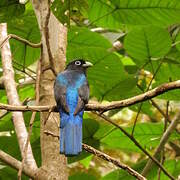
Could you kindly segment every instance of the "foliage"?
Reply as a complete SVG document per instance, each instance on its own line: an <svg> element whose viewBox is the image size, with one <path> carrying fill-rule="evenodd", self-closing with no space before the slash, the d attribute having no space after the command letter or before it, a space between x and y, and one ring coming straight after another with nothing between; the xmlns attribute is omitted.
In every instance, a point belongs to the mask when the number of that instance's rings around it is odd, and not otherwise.
<svg viewBox="0 0 180 180"><path fill-rule="evenodd" d="M21 4L20 4L18 0L1 0L0 3L0 23L4 22L8 22L7 21L12 19L13 18L18 16L24 13L25 9L25 6Z"/></svg>
<svg viewBox="0 0 180 180"><path fill-rule="evenodd" d="M95 66L88 71L88 78L91 92L90 96L92 100L96 100L106 103L106 102L124 99L137 95L163 83L180 79L180 25L180 4L179 0L98 0L77 0L72 2L69 0L60 1L56 0L51 4L51 10L61 23L69 25L68 33L67 62L77 58L82 58L91 61ZM128 164L140 173L148 160L140 149L118 129L90 113L85 113L83 125L83 142L102 150ZM31 4L27 2L26 7L15 0L7 1L1 0L0 5L0 22L8 22L8 32L17 35L35 43L40 42L40 34L35 15L32 8ZM98 161L93 155L83 151L80 156L68 158L70 169L70 180L81 179L100 179L104 180L117 179L131 179L124 170L117 170L113 167ZM154 106L149 102L145 102L142 106L134 134L134 138L148 151L153 154L154 150L158 145L164 131L164 122L162 116ZM40 49L34 49L16 40L10 40L17 84L21 84L20 81L29 75L23 73L25 69L32 75L26 68L30 68L35 71L34 65L40 57ZM11 112L0 119L0 148L14 157L21 160L20 154L13 126ZM139 104L122 110L116 110L108 112L107 115L124 128L127 132L131 133L133 128L134 121L140 106ZM174 90L155 98L155 101L164 112L166 111L166 103L170 100L170 109L169 116L171 120L179 108L180 95L179 90ZM178 159L175 155L174 149L169 145L165 152L165 167L171 174L177 177L180 169ZM34 123L31 141L34 154L39 166L41 163L40 152L39 113ZM30 98L29 104L33 104L35 94L34 89L34 85L28 85L24 86L19 86L18 89L21 101ZM16 172L4 164L0 164L0 179L12 179L16 177ZM177 128L170 137L168 142L175 142L178 146L180 137ZM154 165L148 175L148 179L157 179L157 167ZM1 89L0 103L7 103L5 90ZM26 112L24 115L27 128L32 114ZM116 41L121 42L122 48L114 48L112 44ZM104 31L99 33L91 30L102 26ZM77 172L70 164L77 162L76 169L78 166L81 171ZM161 180L167 178L161 171ZM105 167L103 171L101 167ZM24 175L23 179L27 179Z"/></svg>

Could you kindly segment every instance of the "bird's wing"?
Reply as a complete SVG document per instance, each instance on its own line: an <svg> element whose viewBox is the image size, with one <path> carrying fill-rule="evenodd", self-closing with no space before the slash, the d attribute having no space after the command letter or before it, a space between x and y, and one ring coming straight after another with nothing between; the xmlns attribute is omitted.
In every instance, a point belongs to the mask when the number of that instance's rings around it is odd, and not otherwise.
<svg viewBox="0 0 180 180"><path fill-rule="evenodd" d="M76 115L84 108L85 104L89 103L88 102L89 96L89 86L87 81L85 81L85 82L78 90L79 97L78 98L78 103L75 110L74 115Z"/></svg>
<svg viewBox="0 0 180 180"><path fill-rule="evenodd" d="M62 85L59 84L58 80L56 80L54 84L54 94L55 98L58 108L60 107L64 108L62 109L65 110L66 113L69 113L69 109L66 103L66 86Z"/></svg>

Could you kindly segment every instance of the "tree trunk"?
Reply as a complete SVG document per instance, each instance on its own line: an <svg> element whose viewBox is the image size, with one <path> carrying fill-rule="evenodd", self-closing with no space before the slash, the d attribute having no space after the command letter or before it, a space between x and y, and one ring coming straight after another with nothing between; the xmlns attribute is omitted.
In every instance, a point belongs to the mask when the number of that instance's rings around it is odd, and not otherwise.
<svg viewBox="0 0 180 180"><path fill-rule="evenodd" d="M41 64L40 90L40 98L39 105L54 105L55 103L53 92L53 88L55 76L55 73L62 71L64 67L66 59L67 30L55 17L50 11L49 0L32 0L32 2L34 9L38 22L41 34L42 45ZM43 123L47 120L48 113L41 113L41 144L42 166L43 169L49 172L49 178L52 174L56 179L60 179L64 180L68 179L68 175L66 165L67 165L67 161L65 156L59 154L59 142L58 138L48 135L43 132L47 131L51 131L55 134L59 134L59 114L55 113L51 113L48 119L46 124Z"/></svg>

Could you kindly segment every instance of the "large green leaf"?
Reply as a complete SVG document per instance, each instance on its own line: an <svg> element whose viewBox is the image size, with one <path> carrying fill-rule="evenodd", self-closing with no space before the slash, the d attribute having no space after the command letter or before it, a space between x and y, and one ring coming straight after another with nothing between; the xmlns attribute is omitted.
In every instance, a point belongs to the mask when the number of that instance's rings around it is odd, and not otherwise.
<svg viewBox="0 0 180 180"><path fill-rule="evenodd" d="M71 26L71 27L68 32L68 51L71 51L71 48L76 48L78 49L80 47L96 47L107 48L111 48L112 46L113 45L109 42L110 41L99 34L94 32L93 32L86 28L80 27L82 28L80 28L76 26Z"/></svg>
<svg viewBox="0 0 180 180"><path fill-rule="evenodd" d="M17 18L15 18L10 21L8 21L8 33L13 34L15 34L21 37L30 41L31 42L36 43L40 42L40 34L36 18L33 10L31 6L29 5L27 5L27 9L26 9L25 13ZM40 56L40 48L33 48L17 40L13 39L11 39L10 42L11 49L13 57L14 60L19 62L22 65L26 67L35 62ZM18 68L23 69L21 66L18 66Z"/></svg>
<svg viewBox="0 0 180 180"><path fill-rule="evenodd" d="M136 125L134 135L135 139L139 142L140 142L143 147L149 149L153 148L157 146L163 133L163 131L164 125L161 123L140 123ZM132 152L132 151L137 152L135 151L141 152L137 146L118 129L117 129L101 140L102 143L106 145L107 148L114 148L121 149L127 152L127 151ZM176 139L180 137L179 136L175 131L171 136L172 139ZM130 133L132 132L132 127L126 127L125 130Z"/></svg>
<svg viewBox="0 0 180 180"><path fill-rule="evenodd" d="M124 42L124 46L128 54L133 57L136 64L141 65L145 64L151 58L157 58L165 56L169 51L171 47L171 39L168 32L165 30L164 29L153 26L149 27L139 28L141 29L135 29L130 32L126 37Z"/></svg>
<svg viewBox="0 0 180 180"><path fill-rule="evenodd" d="M18 0L1 0L0 3L0 23L9 21L10 20L13 18L14 18L22 14L23 12L24 14L25 9L25 5L21 4L20 4Z"/></svg>
<svg viewBox="0 0 180 180"><path fill-rule="evenodd" d="M123 25L121 24L140 25L147 25L151 24L160 25L168 25L180 22L180 4L179 0L164 0L162 1L156 0L112 0L108 1L104 0L89 0L89 18L92 24L94 24L103 27L115 28L119 28Z"/></svg>
<svg viewBox="0 0 180 180"><path fill-rule="evenodd" d="M136 84L136 78L133 76L128 74L124 69L124 67L121 61L121 57L114 53L108 51L108 49L112 47L111 43L106 39L102 36L98 34L83 28L81 29L74 27L69 33L67 55L68 61L72 59L79 58L83 58L91 61L95 65L89 69L88 75L89 85L90 83L91 94L99 99L113 100L120 99L131 96L134 92L133 91ZM126 81L130 82L125 84Z"/></svg>

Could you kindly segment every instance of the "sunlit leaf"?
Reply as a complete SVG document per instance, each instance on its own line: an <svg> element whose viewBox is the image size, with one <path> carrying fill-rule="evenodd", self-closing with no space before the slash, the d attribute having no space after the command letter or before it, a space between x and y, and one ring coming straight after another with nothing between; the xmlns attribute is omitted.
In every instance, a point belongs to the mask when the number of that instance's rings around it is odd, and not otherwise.
<svg viewBox="0 0 180 180"><path fill-rule="evenodd" d="M171 40L169 35L167 31L161 28L160 28L152 26L151 27L147 27L133 30L126 36L124 44L126 50L129 55L133 57L136 64L141 65L145 64L146 62L150 60L150 58L159 58L164 56L167 54L171 47Z"/></svg>
<svg viewBox="0 0 180 180"><path fill-rule="evenodd" d="M134 0L128 1L130 0L114 0L110 1L102 0L89 0L89 18L92 24L94 24L102 27L117 28L121 28L123 24L138 25L147 25L151 24L154 25L161 25L161 26L174 24L180 22L180 2L177 0L165 0L161 1L157 0L139 0L141 1Z"/></svg>

